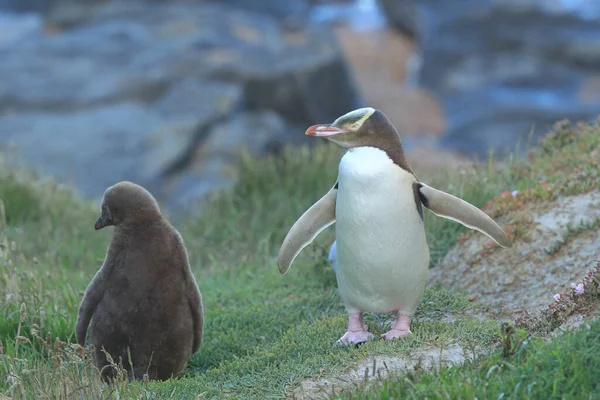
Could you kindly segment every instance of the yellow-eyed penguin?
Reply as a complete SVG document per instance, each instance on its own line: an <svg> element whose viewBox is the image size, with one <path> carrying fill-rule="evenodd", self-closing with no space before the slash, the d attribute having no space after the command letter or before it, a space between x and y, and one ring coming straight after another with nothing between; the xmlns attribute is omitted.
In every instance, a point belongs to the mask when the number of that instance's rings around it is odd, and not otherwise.
<svg viewBox="0 0 600 400"><path fill-rule="evenodd" d="M453 220L487 235L502 247L509 246L503 231L488 215L466 201L420 182L406 161L399 134L381 111L367 107L352 111L340 117L331 124L314 125L307 129L306 135L323 137L347 149L339 164L338 179L330 190L298 219L285 238L278 254L278 269L284 275L300 251L306 246L324 229L336 222L336 239L331 248L330 257L333 261L339 292L349 316L348 330L337 343L361 343L373 337L362 319L362 312L384 313L397 312L397 319L391 330L381 336L385 339L393 339L409 334L411 319L422 297L426 283L430 258L423 216L422 205L439 216Z"/></svg>

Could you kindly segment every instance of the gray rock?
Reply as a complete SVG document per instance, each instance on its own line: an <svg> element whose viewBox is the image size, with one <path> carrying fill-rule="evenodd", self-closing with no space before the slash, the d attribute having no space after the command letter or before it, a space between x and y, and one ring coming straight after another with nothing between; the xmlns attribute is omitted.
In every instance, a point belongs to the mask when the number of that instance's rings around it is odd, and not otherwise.
<svg viewBox="0 0 600 400"><path fill-rule="evenodd" d="M154 131L152 151L149 151L146 157L148 161L144 169L149 176L159 178L172 169L180 166L193 152L197 142L201 140L203 130L232 113L241 109L243 102L243 96L242 89L236 84L211 81L203 81L193 78L188 78L174 84L166 94L153 104L153 111L162 117L165 123Z"/></svg>
<svg viewBox="0 0 600 400"><path fill-rule="evenodd" d="M44 13L50 21L63 27L72 27L86 23L98 15L121 16L134 9L139 8L139 4L150 6L169 3L171 0L128 0L124 1L108 0L50 0L45 2L38 0L22 0L30 4L19 5L20 0L0 0L0 10L4 2L8 10L26 10ZM180 3L187 3L192 7L198 4L209 2L251 12L264 14L274 18L283 23L300 23L307 17L310 10L310 5L307 0L254 0L250 1L244 0L179 0Z"/></svg>
<svg viewBox="0 0 600 400"><path fill-rule="evenodd" d="M294 18L306 18L310 10L310 6L307 0L255 0L251 1L245 0L209 0L244 10L262 13L272 16L281 21L288 21Z"/></svg>
<svg viewBox="0 0 600 400"><path fill-rule="evenodd" d="M171 5L146 5L131 1L125 13L122 5L115 5L121 16L116 18L110 11L113 3L108 3L89 25L50 37L41 36L0 51L0 58L7 61L0 64L0 75L12 77L0 83L0 113L5 109L25 110L29 109L66 110L124 100L148 102L157 99L172 82L189 76L222 79L241 83L244 87L247 104L250 109L271 109L294 121L304 124L333 119L357 104L357 94L338 46L331 32L316 27L292 33L281 28L275 19L264 15L246 13L210 3L197 5L175 3Z"/></svg>
<svg viewBox="0 0 600 400"><path fill-rule="evenodd" d="M23 15L0 12L0 48L12 46L19 41L27 37L41 34L42 30L42 21L40 17L33 14L25 14Z"/></svg>
<svg viewBox="0 0 600 400"><path fill-rule="evenodd" d="M220 175L224 169L237 169L237 158L232 154L243 148L257 154L304 138L303 128L314 123L333 120L359 103L337 43L329 31L314 27L292 31L283 27L276 18L265 14L243 11L211 2L143 2L129 0L98 3L88 9L84 24L57 34L28 36L0 48L0 75L11 78L0 80L0 146L13 140L19 147L13 160L23 160L38 170L55 176L60 181L71 180L85 195L99 197L106 187L118 180L129 179L145 185L156 194L167 193L163 199L169 204L178 205L169 198L167 183L188 173L200 178L194 198L212 188L227 186L229 179ZM201 175L192 167L198 165L198 154L202 154Z"/></svg>
<svg viewBox="0 0 600 400"><path fill-rule="evenodd" d="M441 143L445 146L468 153L484 156L491 145L496 151L513 150L517 140L521 139L523 144L531 130L535 128L533 140L543 134L552 123L563 118L588 120L600 113L600 99L596 96L583 96L600 66L600 4L593 0L579 0L576 6L568 2L521 0L500 1L484 0L466 0L450 3L437 0L422 0L418 4L421 34L422 67L419 78L420 84L438 96L444 108L448 125L447 135Z"/></svg>
<svg viewBox="0 0 600 400"><path fill-rule="evenodd" d="M24 162L40 172L52 175L61 180L69 180L86 195L99 197L108 185L122 179L127 179L143 183L154 189L159 185L165 171L179 164L192 152L202 128L210 126L214 121L239 109L242 103L241 89L233 84L213 82L203 83L190 78L175 85L153 105L147 106L130 103L120 103L68 113L37 113L13 114L0 118L0 145L16 144L17 149L12 158L14 162Z"/></svg>
<svg viewBox="0 0 600 400"><path fill-rule="evenodd" d="M418 33L417 18L415 4L416 0L378 0L390 26L405 35L413 39L418 37Z"/></svg>
<svg viewBox="0 0 600 400"><path fill-rule="evenodd" d="M201 204L202 200L207 199L216 192L230 189L235 185L235 180L228 178L224 179L214 174L207 173L201 174L194 172L185 172L173 179L167 187L168 193L167 201L163 200L165 207L170 213L169 218L176 224L180 224L191 215L197 216L202 209ZM220 170L220 166L218 165L212 169L216 171Z"/></svg>
<svg viewBox="0 0 600 400"><path fill-rule="evenodd" d="M123 1L115 4L107 8L104 7L107 2L106 0L53 0L53 5L42 12L49 23L62 29L71 28L83 25L90 21L103 11L108 11L115 17L127 11L130 7L130 1Z"/></svg>
<svg viewBox="0 0 600 400"><path fill-rule="evenodd" d="M219 119L233 112L240 110L244 102L242 86L229 82L203 81L197 78L190 77L174 83L165 94L153 103L154 109L162 116L169 119L186 120L192 119L206 122L215 119Z"/></svg>
<svg viewBox="0 0 600 400"><path fill-rule="evenodd" d="M236 115L224 122L215 125L210 132L207 139L201 143L199 150L200 157L205 158L219 156L238 157L243 151L256 156L265 155L267 149L284 141L287 130L285 121L277 114L271 111L257 111L253 112L244 112Z"/></svg>
<svg viewBox="0 0 600 400"><path fill-rule="evenodd" d="M285 122L280 116L271 111L241 112L228 120L214 125L195 152L189 168L179 175L172 178L168 194L164 197L168 198L167 206L171 209L188 209L201 199L215 190L231 187L236 182L237 174L237 166L242 155L247 154L259 156L269 153L272 148L280 145L286 141L286 135L289 131Z"/></svg>
<svg viewBox="0 0 600 400"><path fill-rule="evenodd" d="M311 31L289 39L290 45L268 58L257 58L251 62L240 65L230 72L245 84L249 109L270 109L275 110L291 122L307 125L317 122L330 121L359 106L354 86L348 74L344 60L333 44L333 39L320 41L329 35L328 31L319 32ZM217 76L228 72L219 69Z"/></svg>
<svg viewBox="0 0 600 400"><path fill-rule="evenodd" d="M16 145L16 150L9 153L12 162L23 162L41 174L54 176L59 182L73 183L84 195L98 197L106 187L122 179L142 181L146 174L142 166L148 162L145 156L152 147L151 136L160 128L161 122L158 116L146 108L133 104L122 103L68 114L58 113L32 113L17 115L10 115L0 118L0 145L6 148L10 145Z"/></svg>
<svg viewBox="0 0 600 400"><path fill-rule="evenodd" d="M137 48L143 48L151 44L153 36L150 27L131 21L108 21L105 23L91 26L61 35L49 36L38 36L0 50L0 75L12 77L0 81L0 112L7 110L27 111L37 109L59 111L77 110L83 107L125 100L151 101L158 97L169 85L174 77L153 70L140 68L131 61L131 54Z"/></svg>
<svg viewBox="0 0 600 400"><path fill-rule="evenodd" d="M56 0L0 0L0 10L2 11L14 13L41 13L46 12L52 7Z"/></svg>

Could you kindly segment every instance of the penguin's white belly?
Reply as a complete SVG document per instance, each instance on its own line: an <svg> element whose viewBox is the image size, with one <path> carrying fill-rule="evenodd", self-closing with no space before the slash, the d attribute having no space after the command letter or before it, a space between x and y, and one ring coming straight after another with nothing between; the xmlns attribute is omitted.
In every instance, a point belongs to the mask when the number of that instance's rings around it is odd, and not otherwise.
<svg viewBox="0 0 600 400"><path fill-rule="evenodd" d="M370 312L381 313L395 311L412 316L422 297L427 277L430 257L423 220L419 214L413 193L413 184L417 179L406 170L394 164L384 151L370 147L362 147L349 150L342 159L339 168L339 183L336 207L336 275L340 294L349 312Z"/></svg>

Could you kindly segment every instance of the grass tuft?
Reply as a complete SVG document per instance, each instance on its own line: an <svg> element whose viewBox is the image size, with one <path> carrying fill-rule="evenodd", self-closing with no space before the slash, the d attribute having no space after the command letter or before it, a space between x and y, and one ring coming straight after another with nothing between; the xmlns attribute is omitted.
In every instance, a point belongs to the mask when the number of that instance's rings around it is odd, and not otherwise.
<svg viewBox="0 0 600 400"><path fill-rule="evenodd" d="M41 207L40 202L35 193L27 186L7 177L0 179L0 223L4 225L7 224L16 225L30 221L35 221L39 219L41 212Z"/></svg>

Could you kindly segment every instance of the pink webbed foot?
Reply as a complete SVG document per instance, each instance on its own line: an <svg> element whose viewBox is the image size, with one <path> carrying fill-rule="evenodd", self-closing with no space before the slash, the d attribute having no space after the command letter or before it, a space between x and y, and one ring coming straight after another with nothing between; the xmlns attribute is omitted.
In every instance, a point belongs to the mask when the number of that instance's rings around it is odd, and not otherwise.
<svg viewBox="0 0 600 400"><path fill-rule="evenodd" d="M373 338L373 334L365 330L358 331L348 331L335 343L344 345L351 344L360 344L365 342Z"/></svg>
<svg viewBox="0 0 600 400"><path fill-rule="evenodd" d="M410 330L403 330L393 329L381 335L381 338L385 340L389 340L399 338L408 335L412 333Z"/></svg>
<svg viewBox="0 0 600 400"><path fill-rule="evenodd" d="M368 332L368 326L364 324L362 318L362 314L358 313L349 314L349 318L348 329L344 335L335 343L338 344L355 344L357 345L365 342L374 337L372 333Z"/></svg>
<svg viewBox="0 0 600 400"><path fill-rule="evenodd" d="M410 323L411 319L409 316L401 315L399 314L397 320L392 327L392 329L384 334L381 335L381 339L390 340L402 337L411 334L410 327Z"/></svg>

